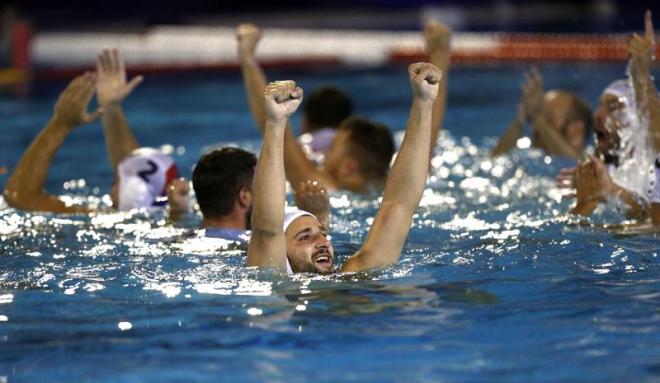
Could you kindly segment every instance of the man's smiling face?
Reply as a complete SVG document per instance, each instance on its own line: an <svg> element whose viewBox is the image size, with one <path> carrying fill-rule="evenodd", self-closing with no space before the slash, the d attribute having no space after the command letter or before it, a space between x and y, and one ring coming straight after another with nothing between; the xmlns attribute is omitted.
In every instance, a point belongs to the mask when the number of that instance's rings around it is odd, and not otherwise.
<svg viewBox="0 0 660 383"><path fill-rule="evenodd" d="M287 248L287 256L293 272L314 272L322 274L328 274L333 272L334 250L331 243L327 237L327 232L325 227L319 223L317 219L308 215L304 215L294 220L288 227L285 233Z"/></svg>

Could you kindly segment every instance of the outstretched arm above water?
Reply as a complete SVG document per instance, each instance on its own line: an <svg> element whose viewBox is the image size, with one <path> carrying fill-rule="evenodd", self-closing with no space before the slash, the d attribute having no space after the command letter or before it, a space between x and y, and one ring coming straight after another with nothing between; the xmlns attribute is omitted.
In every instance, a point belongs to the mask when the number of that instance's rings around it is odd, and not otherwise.
<svg viewBox="0 0 660 383"><path fill-rule="evenodd" d="M258 128L264 133L267 116L266 103L263 96L263 91L266 86L266 77L255 57L256 48L261 37L261 30L253 24L242 24L237 27L236 34L238 45L238 54L244 83L251 111ZM326 190L331 191L337 189L334 181L317 169L314 163L307 158L302 148L296 140L290 125L287 122L284 140L284 157L287 180L294 186L309 180L319 182Z"/></svg>
<svg viewBox="0 0 660 383"><path fill-rule="evenodd" d="M437 67L426 63L417 63L409 65L409 74L413 92L413 101L404 139L386 183L382 202L365 242L358 252L342 266L341 271L359 271L389 265L398 262L404 243L410 229L414 212L421 198L427 178L432 128L431 124L433 104L437 96L442 73Z"/></svg>
<svg viewBox="0 0 660 383"><path fill-rule="evenodd" d="M255 172L252 190L253 194L252 233L248 249L247 266L269 267L285 271L287 263L286 245L283 227L285 200L284 147L284 136L288 117L296 111L302 101L303 91L292 81L271 82L263 92L266 108L267 116L265 124L264 139Z"/></svg>
<svg viewBox="0 0 660 383"><path fill-rule="evenodd" d="M652 22L652 17L651 12L647 10L645 17L645 32L644 36L633 34L628 43L628 49L630 57L629 64L629 68L635 94L636 105L640 116L644 116L648 119L649 129L649 136L653 147L656 152L660 152L660 102L651 72L652 65L655 58L655 34Z"/></svg>
<svg viewBox="0 0 660 383"><path fill-rule="evenodd" d="M137 76L127 83L124 61L116 49L109 50L105 49L98 55L96 64L97 74L96 91L99 104L103 110L102 123L107 149L114 171L116 171L120 162L139 146L137 141L127 122L121 103L143 80L142 76Z"/></svg>
<svg viewBox="0 0 660 383"><path fill-rule="evenodd" d="M9 205L18 209L33 211L42 211L58 213L75 213L88 212L87 208L68 206L55 196L44 191L44 184L54 155L70 132L79 126L93 122L102 114L100 110L88 114L87 109L94 92L95 78L92 73L86 73L75 78L60 95L55 105L54 113L47 125L33 141L21 158L13 173L7 182L4 194L5 199Z"/></svg>
<svg viewBox="0 0 660 383"><path fill-rule="evenodd" d="M437 96L433 106L430 157L431 158L435 149L438 137L443 124L447 102L447 83L450 61L450 51L451 29L446 25L435 20L431 20L425 24L424 35L430 63L434 65L441 71L442 75L439 84Z"/></svg>
<svg viewBox="0 0 660 383"><path fill-rule="evenodd" d="M499 138L495 147L491 153L491 157L495 157L506 154L516 146L518 139L522 137L526 121L523 104L521 102L518 106L516 115L503 135Z"/></svg>
<svg viewBox="0 0 660 383"><path fill-rule="evenodd" d="M534 131L540 136L548 154L565 156L571 158L576 159L580 156L580 152L571 146L562 135L562 134L553 128L544 111L546 95L543 85L542 76L536 67L532 67L525 75L525 82L522 87L523 95L523 103L527 116L531 120Z"/></svg>

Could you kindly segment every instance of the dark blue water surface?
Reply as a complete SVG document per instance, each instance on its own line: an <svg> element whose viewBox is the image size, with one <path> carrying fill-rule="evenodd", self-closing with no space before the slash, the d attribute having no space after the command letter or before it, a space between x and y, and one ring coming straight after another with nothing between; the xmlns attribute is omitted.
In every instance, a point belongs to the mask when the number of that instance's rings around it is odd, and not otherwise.
<svg viewBox="0 0 660 383"><path fill-rule="evenodd" d="M0 215L0 382L167 382L191 381L294 382L318 381L439 382L497 381L518 382L650 382L660 380L660 243L655 235L620 235L600 225L622 217L602 210L587 224L566 215L571 203L554 187L553 174L572 162L522 150L492 161L486 155L515 112L523 67L456 67L450 74L449 104L445 128L433 164L433 172L398 266L356 275L315 276L311 275L275 276L244 268L242 249L226 249L214 242L181 238L182 233L199 225L200 217L194 213L174 228L160 215L141 213L58 216L17 212L1 203ZM148 78L125 103L128 118L143 146L170 145L185 177L202 152L213 145L235 144L257 151L260 139L251 119L238 72L213 75L177 75ZM358 113L385 123L398 133L404 127L410 103L410 89L404 66L387 69L305 73L270 72L270 78L295 78L306 90L325 83L338 83L353 95ZM99 124L76 129L55 157L46 187L50 192L83 202L104 204L113 178ZM13 169L22 152L48 119L54 100L65 83L39 83L23 98L6 95L0 97L0 165ZM332 232L340 262L359 246L378 205L373 199L338 193L333 196ZM623 65L548 64L540 66L546 86L573 90L594 104L604 85L623 74Z"/></svg>

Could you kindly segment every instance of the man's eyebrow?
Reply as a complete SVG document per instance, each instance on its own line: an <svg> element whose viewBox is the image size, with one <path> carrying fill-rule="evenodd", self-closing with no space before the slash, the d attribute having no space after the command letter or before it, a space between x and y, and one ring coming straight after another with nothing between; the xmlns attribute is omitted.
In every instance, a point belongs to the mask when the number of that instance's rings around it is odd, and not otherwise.
<svg viewBox="0 0 660 383"><path fill-rule="evenodd" d="M296 237L300 235L300 234L307 233L313 230L309 227L308 227L304 229L295 234Z"/></svg>

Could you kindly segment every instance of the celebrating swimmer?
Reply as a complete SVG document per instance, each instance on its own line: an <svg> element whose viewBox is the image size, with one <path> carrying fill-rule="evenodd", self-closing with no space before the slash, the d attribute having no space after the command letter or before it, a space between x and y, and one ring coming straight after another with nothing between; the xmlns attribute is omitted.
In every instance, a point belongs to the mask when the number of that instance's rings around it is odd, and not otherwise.
<svg viewBox="0 0 660 383"><path fill-rule="evenodd" d="M264 141L256 170L253 188L252 236L248 249L247 265L272 268L282 271L330 273L334 271L334 250L327 236L326 228L311 214L300 210L285 210L285 138L288 118L298 109L303 97L303 91L292 81L271 82L264 90L266 119L264 133ZM362 247L341 266L340 271L359 271L397 263L412 222L413 213L419 204L427 177L431 139L432 112L442 74L438 67L425 63L417 63L409 66L409 75L413 92L413 101L404 139L401 148L387 179L381 205Z"/></svg>
<svg viewBox="0 0 660 383"><path fill-rule="evenodd" d="M33 141L24 154L8 180L4 193L6 202L17 209L58 213L84 213L92 211L87 207L66 205L62 200L44 191L44 186L49 168L56 152L70 133L79 126L90 124L103 115L103 126L108 152L116 177L110 194L115 208L129 210L135 208L160 208L168 204L171 217L176 218L188 210L188 182L177 179L178 173L172 158L155 149L140 148L125 119L121 103L143 79L139 75L127 83L124 62L116 50L105 50L98 56L96 73L87 72L75 78L60 95L55 105L53 116L43 130ZM99 103L98 109L88 113L89 104L95 92Z"/></svg>
<svg viewBox="0 0 660 383"><path fill-rule="evenodd" d="M599 204L614 198L624 204L626 217L643 220L652 212L654 222L660 223L660 193L657 188L660 162L656 160L650 171L649 185L636 182L639 178L644 182L644 177L627 177L627 172L638 171L638 165L633 161L635 157L645 162L643 152L660 150L660 104L651 74L651 66L655 52L655 39L650 10L645 14L645 32L644 37L634 34L628 42L630 78L613 81L602 93L599 106L594 115L594 131L596 142L596 155L574 168L562 169L557 179L561 187L575 188L577 200L572 213L587 216L591 214ZM646 137L648 131L651 145L641 139ZM622 182L616 178L629 179L627 183ZM637 114L637 118L631 118L629 114Z"/></svg>
<svg viewBox="0 0 660 383"><path fill-rule="evenodd" d="M585 146L592 123L591 111L589 105L575 94L564 90L553 89L544 93L541 73L534 67L525 73L525 80L521 87L522 91L521 100L518 105L516 116L505 133L501 137L490 155L495 156L505 154L515 147L518 139L522 137L524 128L528 124L532 124L532 147L541 149L548 154L564 156L575 159L579 158Z"/></svg>

